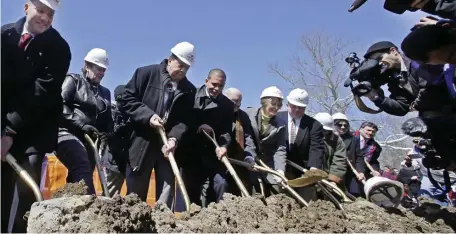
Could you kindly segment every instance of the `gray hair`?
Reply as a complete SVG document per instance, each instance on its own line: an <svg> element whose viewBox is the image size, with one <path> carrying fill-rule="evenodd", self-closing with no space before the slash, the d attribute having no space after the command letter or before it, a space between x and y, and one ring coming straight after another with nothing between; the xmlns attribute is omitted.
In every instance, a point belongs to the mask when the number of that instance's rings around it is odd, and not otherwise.
<svg viewBox="0 0 456 234"><path fill-rule="evenodd" d="M234 94L237 94L242 95L242 93L239 89L231 87L232 88L225 89L223 92L224 95L226 96Z"/></svg>

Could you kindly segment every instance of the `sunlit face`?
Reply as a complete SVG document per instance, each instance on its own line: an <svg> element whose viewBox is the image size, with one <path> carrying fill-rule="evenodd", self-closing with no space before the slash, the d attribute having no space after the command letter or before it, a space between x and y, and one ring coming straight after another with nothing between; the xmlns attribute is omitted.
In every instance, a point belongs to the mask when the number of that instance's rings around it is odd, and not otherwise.
<svg viewBox="0 0 456 234"><path fill-rule="evenodd" d="M363 138L367 139L371 139L375 136L376 132L375 128L368 126L365 127L360 129L360 133L363 137Z"/></svg>
<svg viewBox="0 0 456 234"><path fill-rule="evenodd" d="M26 21L27 29L30 33L35 34L40 34L50 28L52 24L54 16L54 10L53 10L39 1L28 1L24 6L24 10L26 17Z"/></svg>
<svg viewBox="0 0 456 234"><path fill-rule="evenodd" d="M305 113L305 107L301 107L294 105L288 102L287 107L288 112L292 118L301 118Z"/></svg>
<svg viewBox="0 0 456 234"><path fill-rule="evenodd" d="M168 72L173 80L178 81L184 79L189 69L189 65L178 59L177 57L171 56L168 62L167 68Z"/></svg>
<svg viewBox="0 0 456 234"><path fill-rule="evenodd" d="M402 58L400 54L395 48L391 48L389 52L388 53L384 53L381 57L380 62L381 65L386 65L388 69L392 69L394 68L399 69L401 68L401 64Z"/></svg>
<svg viewBox="0 0 456 234"><path fill-rule="evenodd" d="M282 106L282 99L281 99L277 97L266 97L268 98L263 98L262 103L262 109L264 114L269 117L272 117L276 115L278 111Z"/></svg>
<svg viewBox="0 0 456 234"><path fill-rule="evenodd" d="M225 77L217 75L212 75L212 76L208 78L205 80L205 84L208 90L209 95L212 97L216 97L220 95L225 85L225 81L226 81Z"/></svg>
<svg viewBox="0 0 456 234"><path fill-rule="evenodd" d="M86 72L86 77L94 83L98 84L99 83L100 83L104 76L106 71L106 69L97 65L90 63L86 62L85 68L87 73Z"/></svg>

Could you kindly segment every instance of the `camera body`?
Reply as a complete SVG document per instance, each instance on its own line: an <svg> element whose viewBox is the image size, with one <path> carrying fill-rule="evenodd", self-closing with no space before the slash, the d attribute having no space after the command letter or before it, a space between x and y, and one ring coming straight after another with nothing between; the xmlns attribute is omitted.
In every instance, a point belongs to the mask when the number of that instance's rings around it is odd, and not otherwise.
<svg viewBox="0 0 456 234"><path fill-rule="evenodd" d="M386 80L383 73L386 71L387 67L386 65L381 65L379 61L375 59L368 58L361 61L355 52L351 52L349 56L345 58L345 62L349 64L352 69L350 72L349 78L344 82L344 87L350 87L353 93L358 96L363 96L365 95L374 89L379 89L383 85L387 83L387 78Z"/></svg>

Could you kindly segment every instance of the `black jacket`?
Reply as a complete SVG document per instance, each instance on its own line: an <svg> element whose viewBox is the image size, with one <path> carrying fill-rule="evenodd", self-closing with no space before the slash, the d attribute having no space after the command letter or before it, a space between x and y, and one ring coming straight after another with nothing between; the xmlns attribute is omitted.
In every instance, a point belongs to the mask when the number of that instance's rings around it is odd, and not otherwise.
<svg viewBox="0 0 456 234"><path fill-rule="evenodd" d="M342 136L341 137L343 140L347 150L347 157L350 161L350 162L357 170L364 167L364 157L362 152L360 148L360 144L359 137L355 137L352 132L349 132ZM349 169L347 170L351 172L351 168L347 168Z"/></svg>
<svg viewBox="0 0 456 234"><path fill-rule="evenodd" d="M87 79L87 78L78 74L68 74L62 86L62 96L64 105L62 127L67 129L78 137L82 137L82 128L86 125L94 126L100 132L107 132L109 133L113 131L113 123L111 105L111 93L108 89L99 84L91 84Z"/></svg>
<svg viewBox="0 0 456 234"><path fill-rule="evenodd" d="M432 14L440 16L438 17L453 19L451 20L456 20L456 1L452 0L430 0L421 10L423 11Z"/></svg>
<svg viewBox="0 0 456 234"><path fill-rule="evenodd" d="M408 72L403 72L404 80L406 82L401 82L399 79L393 80L388 83L388 89L390 93L389 97L378 96L380 97L374 101L375 105L387 113L393 115L399 116L403 116L410 112L410 107L413 101L417 98L419 91L425 87L427 82L422 78L419 77L411 66L411 61L403 55L402 56Z"/></svg>
<svg viewBox="0 0 456 234"><path fill-rule="evenodd" d="M138 68L131 79L126 85L119 99L116 98L119 108L129 116L132 124L133 130L129 152L129 164L135 170L139 170L145 155L149 146L161 147L163 144L157 130L150 126L150 118L155 114L159 115L163 120L166 109L170 109L169 116L165 124L165 129L168 137L177 138L178 146L182 136L193 123L192 109L195 95L195 87L186 77L179 82L170 106L166 108L164 103L165 89L165 85L172 80L166 69L168 60L164 59L161 63Z"/></svg>
<svg viewBox="0 0 456 234"><path fill-rule="evenodd" d="M292 161L306 168L314 167L316 168L323 169L324 157L325 149L324 143L323 128L321 124L316 120L310 116L304 115L301 119L297 135L294 144L290 147L288 139L289 134L288 129L288 112L279 112L277 117L285 120L286 126L287 158ZM294 174L299 173L298 175L303 174L291 167L287 167L287 170L290 170Z"/></svg>
<svg viewBox="0 0 456 234"><path fill-rule="evenodd" d="M25 21L25 17L15 23L3 25L1 29L1 90L2 94L1 109L2 117L1 121L2 129L8 126L18 133L14 138L13 149L33 146L42 152L51 152L57 143L58 125L62 112L62 106L61 88L70 64L71 56L69 45L53 27L43 33L35 36L30 42L25 51L19 48L18 44L23 30Z"/></svg>

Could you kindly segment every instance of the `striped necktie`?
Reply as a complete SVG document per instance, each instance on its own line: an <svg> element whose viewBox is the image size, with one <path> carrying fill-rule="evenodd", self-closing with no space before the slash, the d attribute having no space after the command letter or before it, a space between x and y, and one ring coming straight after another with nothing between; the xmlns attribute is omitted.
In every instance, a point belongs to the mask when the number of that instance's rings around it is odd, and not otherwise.
<svg viewBox="0 0 456 234"><path fill-rule="evenodd" d="M293 117L291 124L290 140L290 144L294 144L296 139L296 123L294 118Z"/></svg>

